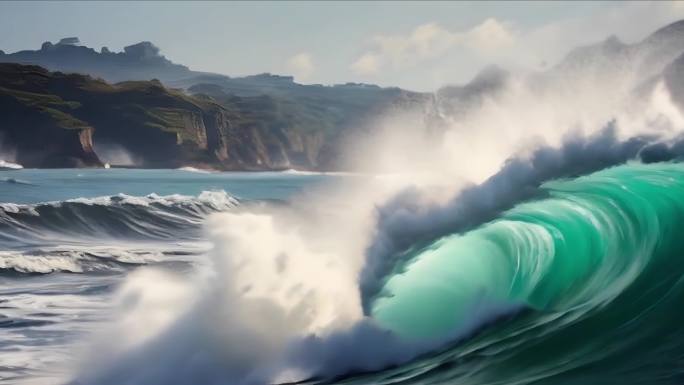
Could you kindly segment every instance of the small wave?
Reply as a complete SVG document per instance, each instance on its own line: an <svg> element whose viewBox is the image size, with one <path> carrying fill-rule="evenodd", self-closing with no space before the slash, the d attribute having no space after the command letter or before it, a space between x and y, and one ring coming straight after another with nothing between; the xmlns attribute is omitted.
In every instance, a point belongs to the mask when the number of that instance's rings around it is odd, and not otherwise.
<svg viewBox="0 0 684 385"><path fill-rule="evenodd" d="M223 191L204 191L197 196L192 196L176 194L163 196L152 194L144 196L134 196L123 194L90 198L81 198L32 204L0 203L0 241L14 242L20 244L36 240L40 241L62 239L64 235L80 239L84 237L100 237L158 239L193 239L198 237L198 230L207 215L232 208L238 205L238 200Z"/></svg>
<svg viewBox="0 0 684 385"><path fill-rule="evenodd" d="M184 166L184 167L177 168L177 170L182 171L192 172L199 173L210 173L214 172L214 170L202 169L197 168L188 166Z"/></svg>
<svg viewBox="0 0 684 385"><path fill-rule="evenodd" d="M0 181L7 183L13 184L28 185L34 185L34 184L28 181L23 180L14 178L0 178Z"/></svg>
<svg viewBox="0 0 684 385"><path fill-rule="evenodd" d="M11 318L0 314L0 329L15 328L20 328L42 326L52 324L53 322L48 320L34 319Z"/></svg>
<svg viewBox="0 0 684 385"><path fill-rule="evenodd" d="M288 169L280 172L283 174L300 175L322 175L325 173L321 172L309 171L305 171L293 169Z"/></svg>
<svg viewBox="0 0 684 385"><path fill-rule="evenodd" d="M279 172L279 173L284 174L294 175L311 176L318 176L316 175L325 176L357 176L364 175L361 173L350 172L340 171L311 171L291 169L287 169Z"/></svg>
<svg viewBox="0 0 684 385"><path fill-rule="evenodd" d="M83 269L78 262L79 256L53 255L49 256L45 255L30 255L18 253L4 252L0 252L0 271L9 270L20 273L28 273L45 274L60 271L64 272L81 273Z"/></svg>
<svg viewBox="0 0 684 385"><path fill-rule="evenodd" d="M19 164L10 162L4 160L0 160L0 170L16 170L23 169L23 166Z"/></svg>

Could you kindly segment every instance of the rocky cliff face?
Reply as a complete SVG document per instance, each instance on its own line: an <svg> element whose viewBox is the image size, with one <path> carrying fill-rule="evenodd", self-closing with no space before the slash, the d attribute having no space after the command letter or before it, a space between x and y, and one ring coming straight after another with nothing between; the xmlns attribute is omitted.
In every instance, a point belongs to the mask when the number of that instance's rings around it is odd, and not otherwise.
<svg viewBox="0 0 684 385"><path fill-rule="evenodd" d="M335 156L340 138L350 135L368 119L376 116L386 109L401 104L403 108L418 108L431 96L398 89L351 83L332 86L296 84L292 77L264 74L235 78L222 75L194 72L165 58L153 44L144 42L126 47L123 52L112 52L105 47L99 51L79 45L78 38L64 38L57 43L45 42L40 50L0 54L0 61L39 65L60 73L49 74L50 82L34 87L36 93L57 96L67 102L80 103L78 108L58 111L92 126L93 143L103 161L112 163L121 158L132 164L154 167L169 167L188 163L228 169L279 169L283 168L326 169L336 168ZM88 78L78 75L65 75L60 72L88 74L96 78ZM112 82L127 80L113 85L97 78ZM52 110L54 106L42 106Z"/></svg>
<svg viewBox="0 0 684 385"><path fill-rule="evenodd" d="M168 168L190 166L236 170L266 170L290 168L308 169L335 168L328 152L334 152L341 130L367 114L377 113L370 107L351 115L327 111L320 106L266 95L243 97L226 94L220 89L191 96L181 91L168 88L158 81L130 81L113 84L84 75L50 72L40 67L15 64L0 64L0 133L2 145L17 154L17 160L28 167L76 167L99 166L106 162L115 165ZM397 103L418 103L412 96L399 93L393 100Z"/></svg>
<svg viewBox="0 0 684 385"><path fill-rule="evenodd" d="M67 167L98 166L109 159L100 159L95 150L99 144L104 146L113 145L140 161L138 165L149 167L173 167L188 162L201 161L211 165L218 160L210 156L205 120L220 107L208 101L195 100L181 93L166 89L158 82L130 82L114 85L82 75L53 73L39 67L13 64L0 64L0 131L3 147L12 149L18 161L28 167Z"/></svg>
<svg viewBox="0 0 684 385"><path fill-rule="evenodd" d="M58 98L21 91L8 87L7 81L0 84L0 137L2 141L2 151L14 154L14 160L29 167L77 167L98 166L102 164L94 152L92 139L93 127L62 112L61 108L68 109L74 107ZM23 71L23 77L39 81L47 74L31 66Z"/></svg>
<svg viewBox="0 0 684 385"><path fill-rule="evenodd" d="M360 84L350 84L334 86L304 86L293 82L292 78L264 74L240 79L201 77L209 83L200 83L189 87L188 91L197 97L209 98L224 107L228 117L230 134L226 145L228 150L227 159L235 165L256 164L275 168L336 169L338 165L336 154L344 138L366 128L365 123L395 108L403 110L421 109L433 100L429 94L416 93L395 88L384 88Z"/></svg>

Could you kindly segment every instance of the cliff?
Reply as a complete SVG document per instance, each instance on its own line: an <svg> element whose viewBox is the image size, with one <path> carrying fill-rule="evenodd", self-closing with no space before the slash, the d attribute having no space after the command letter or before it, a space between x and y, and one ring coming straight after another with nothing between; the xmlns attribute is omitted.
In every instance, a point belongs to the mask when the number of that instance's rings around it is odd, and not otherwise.
<svg viewBox="0 0 684 385"><path fill-rule="evenodd" d="M166 59L152 43L144 42L128 46L121 52L112 52L105 47L99 51L80 45L78 38L64 38L55 44L47 42L38 50L29 50L6 54L0 52L0 62L41 65L54 73L33 67L33 71L42 73L46 81L13 86L15 91L32 92L58 98L65 103L78 103L78 107L72 109L53 103L49 105L15 97L13 102L27 104L41 111L49 110L79 121L67 126L88 128L92 139L92 148L82 150L92 154L75 156L81 160L57 164L96 165L98 156L102 162L150 167L169 167L189 163L224 169L279 169L284 168L335 169L339 144L345 136L352 135L369 120L392 108L420 108L432 99L430 95L399 89L352 83L330 86L297 84L292 77L266 74L232 78L224 75L196 72ZM1 77L10 79L17 76L17 67L5 66ZM56 117L48 115L46 125L58 126ZM32 160L30 164L40 164L44 167L51 162ZM15 141L20 136L13 132L5 136ZM23 140L17 147L29 149ZM3 128L7 132L16 130Z"/></svg>
<svg viewBox="0 0 684 385"><path fill-rule="evenodd" d="M130 81L113 84L85 75L52 72L37 66L4 63L0 65L0 152L15 152L17 161L27 167L78 167L99 166L106 162L116 165L162 168L189 166L234 170L265 170L289 168L311 169L334 168L334 154L341 130L386 106L382 103L369 104L355 114L347 114L344 105L335 111L323 108L320 101L306 103L271 95L239 96L227 94L218 86L205 85L193 88L194 96L181 90L169 88L158 81ZM407 98L399 93L390 99L397 103Z"/></svg>
<svg viewBox="0 0 684 385"><path fill-rule="evenodd" d="M95 150L98 144L114 143L129 151L141 160L141 165L150 166L171 165L195 158L197 154L202 161L207 157L200 150L209 150L203 120L212 114L220 113L218 107L207 102L200 103L177 92L166 89L158 82L131 82L114 85L82 75L53 73L39 67L14 64L0 64L0 132L3 149L16 153L16 160L28 167L56 167L97 166L102 163Z"/></svg>
<svg viewBox="0 0 684 385"><path fill-rule="evenodd" d="M232 147L247 153L256 148L264 148L269 159L261 159L269 164L287 168L336 169L339 146L346 136L353 136L366 127L368 122L394 108L421 108L430 101L429 95L410 92L394 88L371 87L360 85L328 86L303 86L273 75L260 75L260 89L249 88L255 84L251 82L238 87L233 79L216 80L212 83L202 83L191 86L188 91L195 96L209 97L227 110L232 129L248 136L250 145L242 146L236 142ZM230 140L236 140L236 135L229 135ZM267 84L270 79L275 83Z"/></svg>

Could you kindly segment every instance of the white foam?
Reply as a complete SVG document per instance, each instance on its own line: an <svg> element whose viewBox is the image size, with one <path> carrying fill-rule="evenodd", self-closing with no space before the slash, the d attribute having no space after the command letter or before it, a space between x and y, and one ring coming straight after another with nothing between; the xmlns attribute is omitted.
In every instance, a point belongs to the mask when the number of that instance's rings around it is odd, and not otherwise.
<svg viewBox="0 0 684 385"><path fill-rule="evenodd" d="M45 274L59 271L77 273L82 273L83 269L79 263L80 255L69 255L65 256L53 255L49 256L43 255L34 255L10 252L0 252L0 269L6 269L24 273L38 273Z"/></svg>
<svg viewBox="0 0 684 385"><path fill-rule="evenodd" d="M23 166L19 164L3 160L0 160L0 170L18 170L23 169Z"/></svg>
<svg viewBox="0 0 684 385"><path fill-rule="evenodd" d="M0 203L0 208L7 212L17 213L22 210L27 210L37 206L44 205L60 206L63 203L78 203L86 205L94 205L109 206L120 203L139 206L148 206L155 203L166 206L170 206L178 204L209 204L217 208L229 208L238 205L239 201L223 190L218 191L203 191L197 196L176 194L166 195L159 195L154 193L144 196L134 196L121 193L113 196L103 196L88 198L82 197L69 199L62 201L49 201L32 204Z"/></svg>
<svg viewBox="0 0 684 385"><path fill-rule="evenodd" d="M211 173L215 170L201 169L189 166L185 166L177 169L177 170L190 172L199 173Z"/></svg>

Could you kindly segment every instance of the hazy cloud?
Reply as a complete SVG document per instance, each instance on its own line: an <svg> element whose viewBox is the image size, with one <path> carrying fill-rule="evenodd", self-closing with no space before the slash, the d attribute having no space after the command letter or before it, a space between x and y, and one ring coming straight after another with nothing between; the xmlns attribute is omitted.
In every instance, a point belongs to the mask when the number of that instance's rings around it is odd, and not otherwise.
<svg viewBox="0 0 684 385"><path fill-rule="evenodd" d="M315 70L315 66L313 60L312 55L306 52L301 52L291 57L288 61L288 69L292 72L296 79L301 80L307 80L312 74Z"/></svg>
<svg viewBox="0 0 684 385"><path fill-rule="evenodd" d="M614 34L625 43L638 42L657 29L684 17L684 4L676 2L626 2L608 4L591 14L577 14L531 24L515 19L488 18L466 28L456 29L443 23L429 22L420 24L402 33L388 34L377 34L366 39L363 48L356 57L352 57L349 68L352 74L379 84L398 84L416 90L433 90L446 84L463 83L468 81L487 65L495 64L511 71L540 70L557 63L575 47L599 43Z"/></svg>
<svg viewBox="0 0 684 385"><path fill-rule="evenodd" d="M469 31L465 37L464 42L470 49L482 52L491 52L506 47L512 46L515 42L516 38L515 33L510 26L491 18L486 20Z"/></svg>
<svg viewBox="0 0 684 385"><path fill-rule="evenodd" d="M358 74L363 75L370 75L376 73L380 69L381 63L381 57L377 54L368 52L364 54L355 61L351 66L352 70Z"/></svg>
<svg viewBox="0 0 684 385"><path fill-rule="evenodd" d="M452 31L436 23L429 23L418 26L410 33L406 35L378 35L371 39L368 50L360 55L351 65L351 69L359 75L371 75L386 67L397 69L415 66L426 60L437 58L454 48L459 47L478 52L488 52L515 43L515 33L509 26L493 18L489 18L469 30L461 31Z"/></svg>

